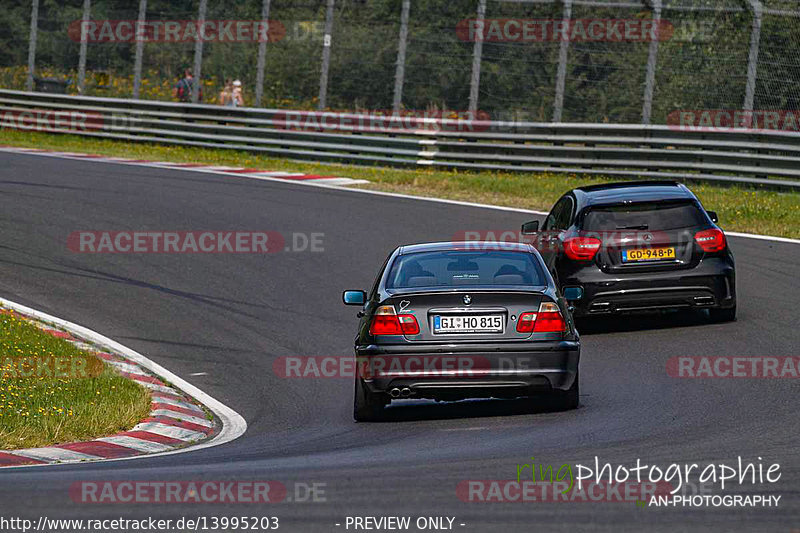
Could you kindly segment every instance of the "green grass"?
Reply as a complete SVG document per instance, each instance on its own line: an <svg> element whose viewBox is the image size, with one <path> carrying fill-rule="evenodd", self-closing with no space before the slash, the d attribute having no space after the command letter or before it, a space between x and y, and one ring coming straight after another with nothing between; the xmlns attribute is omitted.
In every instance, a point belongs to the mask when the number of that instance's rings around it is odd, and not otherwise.
<svg viewBox="0 0 800 533"><path fill-rule="evenodd" d="M17 314L3 311L0 315L0 450L45 446L60 443L88 440L130 429L147 416L150 410L150 394L147 389L115 373L109 366L66 341L41 330ZM31 362L30 357L49 363L56 360L66 362L60 367L50 366L51 373L42 366ZM91 361L85 365L76 363L80 361Z"/></svg>
<svg viewBox="0 0 800 533"><path fill-rule="evenodd" d="M0 130L0 144L68 151L86 152L114 156L178 162L192 162L217 165L242 166L275 170L288 170L315 174L343 176L370 180L370 184L358 187L430 197L436 197L547 211L561 194L576 186L615 181L610 178L569 174L545 173L468 172L423 169L376 168L350 165L306 163L273 158L241 151L184 147L95 139L78 136L7 130ZM692 188L707 209L717 211L721 226L727 230L796 238L800 238L800 193L759 190L742 187L726 187L693 183Z"/></svg>

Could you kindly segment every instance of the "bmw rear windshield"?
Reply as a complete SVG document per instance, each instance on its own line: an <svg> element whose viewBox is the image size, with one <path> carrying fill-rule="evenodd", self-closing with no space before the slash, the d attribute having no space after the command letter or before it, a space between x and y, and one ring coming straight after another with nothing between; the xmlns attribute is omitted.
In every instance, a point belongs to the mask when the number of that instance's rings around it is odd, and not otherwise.
<svg viewBox="0 0 800 533"><path fill-rule="evenodd" d="M398 256L391 266L386 282L386 289L427 288L455 288L467 286L539 286L546 285L539 263L532 254L519 251L453 251L447 250L410 253Z"/></svg>
<svg viewBox="0 0 800 533"><path fill-rule="evenodd" d="M581 227L587 231L640 230L663 231L689 228L709 224L706 216L694 202L688 201L656 203L652 202L590 207L584 211Z"/></svg>

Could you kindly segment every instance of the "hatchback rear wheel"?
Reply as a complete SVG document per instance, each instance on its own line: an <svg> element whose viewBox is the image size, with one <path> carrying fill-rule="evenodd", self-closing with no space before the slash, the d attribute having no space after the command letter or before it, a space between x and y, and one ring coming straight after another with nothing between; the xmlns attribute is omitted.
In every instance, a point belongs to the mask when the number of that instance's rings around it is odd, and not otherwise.
<svg viewBox="0 0 800 533"><path fill-rule="evenodd" d="M709 309L709 312L711 320L718 323L729 322L735 321L737 309L735 305L733 307L725 309Z"/></svg>

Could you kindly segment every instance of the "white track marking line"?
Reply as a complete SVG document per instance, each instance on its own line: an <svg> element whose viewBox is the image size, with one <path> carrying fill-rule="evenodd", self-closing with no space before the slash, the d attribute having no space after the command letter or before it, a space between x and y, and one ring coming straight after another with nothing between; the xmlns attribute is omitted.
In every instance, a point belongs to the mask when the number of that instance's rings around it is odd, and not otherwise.
<svg viewBox="0 0 800 533"><path fill-rule="evenodd" d="M210 167L205 167L203 168L208 168L212 170L225 172L238 170L242 170L244 167L219 166L218 166L208 166Z"/></svg>
<svg viewBox="0 0 800 533"><path fill-rule="evenodd" d="M131 431L145 431L151 433L184 441L202 440L206 437L205 433L200 432L179 427L156 422L145 422L135 426Z"/></svg>
<svg viewBox="0 0 800 533"><path fill-rule="evenodd" d="M241 175L246 176L269 177L297 177L307 175L303 173L296 173L284 171L266 171L262 172L240 173L230 173L237 176ZM205 167L197 167L203 170L211 170Z"/></svg>
<svg viewBox="0 0 800 533"><path fill-rule="evenodd" d="M763 240L774 241L783 243L800 244L800 239L795 239L763 235L724 231L726 235L730 236Z"/></svg>
<svg viewBox="0 0 800 533"><path fill-rule="evenodd" d="M143 457L153 457L187 452L217 446L235 440L246 432L247 424L244 418L232 409L165 368L135 351L121 344L90 329L9 300L0 297L0 304L43 321L46 321L68 330L99 345L108 347L124 355L129 359L169 382L176 388L198 401L214 413L222 421L222 429L216 436L199 443L188 448L163 450L159 453L136 457L110 459L106 461L115 461L130 460ZM7 468L31 468L38 465L27 465ZM114 443L109 438L100 439ZM93 158L86 161L95 161Z"/></svg>
<svg viewBox="0 0 800 533"><path fill-rule="evenodd" d="M55 461L66 462L74 462L88 460L95 460L102 459L102 457L82 453L61 448L49 447L35 448L6 452L22 457L49 462Z"/></svg>
<svg viewBox="0 0 800 533"><path fill-rule="evenodd" d="M366 180L359 180L350 178L342 177L335 177L333 178L321 178L313 180L315 183L322 184L341 186L370 183Z"/></svg>
<svg viewBox="0 0 800 533"><path fill-rule="evenodd" d="M174 446L129 436L113 436L96 439L96 440L118 445L123 447L132 449L150 454L164 454L158 452L166 452L174 449ZM145 457L151 457L154 455L148 455Z"/></svg>
<svg viewBox="0 0 800 533"><path fill-rule="evenodd" d="M150 412L150 417L156 417L158 416L172 418L181 421L189 422L198 425L209 428L213 427L213 422L209 421L209 420L197 417L166 409L158 409Z"/></svg>

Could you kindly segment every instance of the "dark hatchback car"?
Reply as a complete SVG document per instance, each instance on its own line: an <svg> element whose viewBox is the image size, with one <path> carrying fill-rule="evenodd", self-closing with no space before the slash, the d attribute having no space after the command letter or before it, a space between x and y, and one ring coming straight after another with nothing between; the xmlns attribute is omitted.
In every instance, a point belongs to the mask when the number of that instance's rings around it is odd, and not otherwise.
<svg viewBox="0 0 800 533"><path fill-rule="evenodd" d="M558 410L578 407L580 342L565 300L560 294L539 253L528 244L482 242L477 243L435 243L401 246L390 254L370 291L348 290L343 293L344 304L363 306L355 347L357 369L354 396L354 418L358 421L377 420L392 399L411 398L446 400L486 397L509 398L543 395Z"/></svg>
<svg viewBox="0 0 800 533"><path fill-rule="evenodd" d="M537 246L560 288L568 298L575 317L668 309L708 309L712 319L720 322L736 320L736 296L734 259L724 233L716 224L717 214L705 210L694 194L684 185L673 182L629 182L582 187L570 191L560 198L546 218L540 232L536 221L523 224L522 231L526 234L537 234Z"/></svg>

